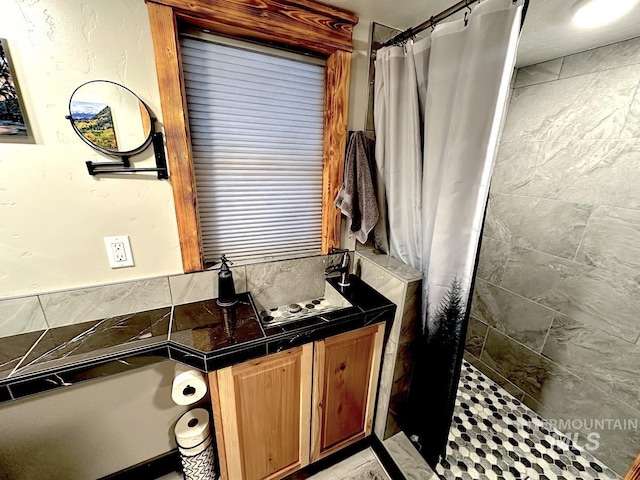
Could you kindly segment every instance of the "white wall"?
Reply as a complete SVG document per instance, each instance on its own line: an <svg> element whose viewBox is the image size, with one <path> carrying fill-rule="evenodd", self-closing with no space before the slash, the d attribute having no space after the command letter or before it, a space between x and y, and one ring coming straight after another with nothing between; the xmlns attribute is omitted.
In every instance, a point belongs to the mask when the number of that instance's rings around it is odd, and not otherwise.
<svg viewBox="0 0 640 480"><path fill-rule="evenodd" d="M7 40L36 140L35 144L0 143L0 298L4 297L183 272L182 268L171 186L151 175L121 176L109 178L88 176L84 162L88 160L103 161L107 159L86 145L77 137L66 118L69 97L74 88L87 80L108 79L121 83L135 91L161 119L159 96L147 10L143 0L88 0L83 2L50 0L35 2L3 0L0 37ZM106 259L103 236L130 234L135 267L111 270ZM154 166L151 148L133 160L140 166Z"/></svg>
<svg viewBox="0 0 640 480"><path fill-rule="evenodd" d="M66 119L69 96L77 86L88 80L107 79L121 83L134 91L162 118L147 10L143 0L89 0L81 2L52 0L30 2L3 0L0 38L7 39L29 118L35 134L35 144L0 143L0 298L178 273L183 272L171 186L168 181L159 181L152 175L92 177L86 172L85 160L106 161L105 157L95 152L77 137ZM364 129L367 97L368 45L371 22L362 18L355 28L348 126L350 130ZM108 265L102 237L129 234L136 267L111 270ZM154 166L151 148L133 159L138 166ZM353 248L354 241L343 235L343 246Z"/></svg>
<svg viewBox="0 0 640 480"><path fill-rule="evenodd" d="M2 430L0 437L0 479L12 480L33 479L88 479L102 477L175 449L173 427L177 419L189 408L175 405L170 398L174 363L168 361L103 379L96 380L2 405L0 409L0 423Z"/></svg>

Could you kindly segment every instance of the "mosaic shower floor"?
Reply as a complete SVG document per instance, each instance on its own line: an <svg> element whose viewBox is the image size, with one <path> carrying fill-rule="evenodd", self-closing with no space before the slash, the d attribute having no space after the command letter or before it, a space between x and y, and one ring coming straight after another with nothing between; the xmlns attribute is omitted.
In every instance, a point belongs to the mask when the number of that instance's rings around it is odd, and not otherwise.
<svg viewBox="0 0 640 480"><path fill-rule="evenodd" d="M459 384L452 425L449 435L446 456L436 467L436 473L444 480L476 480L480 479L501 480L600 480L619 479L620 477L588 453L573 446L568 438L552 428L530 409L511 396L464 360Z"/></svg>

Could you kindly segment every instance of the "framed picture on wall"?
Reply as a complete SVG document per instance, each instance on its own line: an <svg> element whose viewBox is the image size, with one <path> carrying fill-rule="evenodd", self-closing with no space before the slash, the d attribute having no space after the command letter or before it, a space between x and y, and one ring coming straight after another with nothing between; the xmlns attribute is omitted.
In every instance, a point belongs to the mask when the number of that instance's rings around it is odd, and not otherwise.
<svg viewBox="0 0 640 480"><path fill-rule="evenodd" d="M0 39L0 142L32 143L33 139L23 102L15 72L10 56L7 43L5 39Z"/></svg>

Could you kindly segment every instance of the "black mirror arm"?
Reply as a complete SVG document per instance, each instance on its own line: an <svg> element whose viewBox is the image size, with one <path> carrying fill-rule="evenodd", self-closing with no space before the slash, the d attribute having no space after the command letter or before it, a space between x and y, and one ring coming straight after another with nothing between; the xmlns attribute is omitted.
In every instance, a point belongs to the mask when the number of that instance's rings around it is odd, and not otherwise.
<svg viewBox="0 0 640 480"><path fill-rule="evenodd" d="M131 168L129 156L121 155L122 160L118 162L100 162L86 161L88 173L93 176L103 174L137 173L148 172L157 172L158 179L167 179L169 178L164 146L164 138L162 132L152 132L151 141L154 151L154 157L156 161L156 168ZM152 117L152 123L155 129L156 119ZM65 117L71 121L71 116Z"/></svg>

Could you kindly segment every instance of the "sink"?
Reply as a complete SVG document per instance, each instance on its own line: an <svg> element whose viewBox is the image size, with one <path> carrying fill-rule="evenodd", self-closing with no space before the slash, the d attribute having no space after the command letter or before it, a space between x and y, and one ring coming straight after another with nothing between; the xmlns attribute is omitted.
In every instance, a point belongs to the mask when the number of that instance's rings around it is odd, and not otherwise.
<svg viewBox="0 0 640 480"><path fill-rule="evenodd" d="M270 327L301 320L305 318L317 316L321 318L323 314L353 306L336 289L327 282L325 282L325 290L324 295L319 297L277 306L271 308L265 309L260 312L260 319L264 327Z"/></svg>

